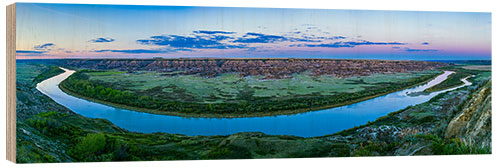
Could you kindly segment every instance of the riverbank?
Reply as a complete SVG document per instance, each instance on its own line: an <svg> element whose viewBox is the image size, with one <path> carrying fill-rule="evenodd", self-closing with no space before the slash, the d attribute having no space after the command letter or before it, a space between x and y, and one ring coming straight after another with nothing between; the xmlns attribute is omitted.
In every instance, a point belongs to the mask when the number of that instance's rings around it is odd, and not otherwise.
<svg viewBox="0 0 500 167"><path fill-rule="evenodd" d="M427 83L428 82L443 74L445 72L441 72L430 78L422 81L415 84L377 94L343 102L334 104L321 106L304 108L292 110L280 110L267 112L249 113L230 113L226 114L214 113L185 113L168 111L164 111L145 108L141 108L122 104L115 103L81 95L68 89L63 86L66 79L59 84L59 88L64 92L71 95L94 102L103 104L118 108L135 111L154 114L164 115L185 117L208 118L232 118L255 117L262 117L282 115L291 115L313 111L321 110L325 109L338 107L352 104L367 100L386 95L392 93L410 88Z"/></svg>

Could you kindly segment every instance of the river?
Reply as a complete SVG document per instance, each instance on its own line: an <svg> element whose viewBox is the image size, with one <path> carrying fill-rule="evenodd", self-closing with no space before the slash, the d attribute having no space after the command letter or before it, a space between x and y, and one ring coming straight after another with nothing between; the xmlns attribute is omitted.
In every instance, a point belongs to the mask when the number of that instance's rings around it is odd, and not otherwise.
<svg viewBox="0 0 500 167"><path fill-rule="evenodd" d="M191 136L200 135L227 135L242 132L262 132L271 135L292 135L306 137L320 136L330 134L364 124L369 121L373 121L380 117L407 107L407 106L419 104L427 101L438 94L472 84L465 79L467 78L462 79L463 85L453 88L428 94L418 93L443 81L454 72L450 71L446 71L434 79L423 85L352 104L344 106L292 115L286 115L259 117L237 118L192 118L176 116L160 115L146 113L117 108L75 97L67 94L58 87L59 83L74 73L75 71L62 68L66 72L40 82L36 87L39 91L51 98L56 102L83 116L91 118L101 118L106 119L120 127L134 132L149 133L160 132L189 135Z"/></svg>

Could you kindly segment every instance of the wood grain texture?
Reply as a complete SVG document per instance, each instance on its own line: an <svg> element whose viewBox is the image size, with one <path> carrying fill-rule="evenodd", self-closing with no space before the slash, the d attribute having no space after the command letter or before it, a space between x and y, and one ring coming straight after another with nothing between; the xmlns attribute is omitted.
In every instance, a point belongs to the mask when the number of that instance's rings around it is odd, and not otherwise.
<svg viewBox="0 0 500 167"><path fill-rule="evenodd" d="M6 143L6 159L13 162L16 162L16 52L16 4L12 4L7 6L6 15L6 32L6 41L7 47L6 47L7 81L7 91L6 89L7 97L7 104L6 102L7 110L6 108L7 123L6 128L7 126L6 134L7 138Z"/></svg>

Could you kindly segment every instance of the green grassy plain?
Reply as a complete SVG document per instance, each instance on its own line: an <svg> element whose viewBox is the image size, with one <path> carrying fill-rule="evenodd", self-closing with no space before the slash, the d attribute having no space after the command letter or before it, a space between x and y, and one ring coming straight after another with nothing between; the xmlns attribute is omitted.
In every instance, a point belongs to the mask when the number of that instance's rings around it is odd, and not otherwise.
<svg viewBox="0 0 500 167"><path fill-rule="evenodd" d="M380 84L403 83L409 80L420 76L439 73L439 71L428 71L407 73L385 74L377 74L369 76L365 76L346 78L338 78L326 75L318 76L312 76L308 73L294 74L292 78L284 79L262 80L263 76L255 76L241 77L236 73L227 73L213 78L209 78L192 75L162 76L165 74L155 72L141 71L132 73L128 73L117 71L100 71L98 72L88 72L89 80L111 85L114 89L131 91L137 94L152 96L158 96L165 99L188 102L207 103L236 102L240 100L238 95L243 91L252 91L254 97L265 98L290 98L296 96L301 96L334 95L340 93L353 93L365 90L367 88L379 86Z"/></svg>
<svg viewBox="0 0 500 167"><path fill-rule="evenodd" d="M33 86L46 79L64 72L64 70L60 69L58 66L41 63L21 62L20 63L16 63L16 81L18 82L31 84Z"/></svg>
<svg viewBox="0 0 500 167"><path fill-rule="evenodd" d="M312 76L308 72L292 75L292 78L282 79L265 79L261 76L252 76L242 77L236 73L230 73L211 78L194 75L179 75L173 76L169 74L145 71L130 72L110 71L79 70L59 85L62 90L75 96L117 107L138 111L159 114L195 117L240 117L263 116L293 114L347 105L408 88L425 83L441 73L439 70L393 74L377 74L369 76L364 76L345 78L338 78L326 75L318 76Z"/></svg>
<svg viewBox="0 0 500 167"><path fill-rule="evenodd" d="M469 65L465 66L462 66L462 68L472 70L480 70L487 71L491 71L491 65Z"/></svg>
<svg viewBox="0 0 500 167"><path fill-rule="evenodd" d="M26 83L32 82L35 78L37 76L45 69L46 69L47 65L41 64L37 64L25 62L19 62L21 63L16 63L16 81Z"/></svg>

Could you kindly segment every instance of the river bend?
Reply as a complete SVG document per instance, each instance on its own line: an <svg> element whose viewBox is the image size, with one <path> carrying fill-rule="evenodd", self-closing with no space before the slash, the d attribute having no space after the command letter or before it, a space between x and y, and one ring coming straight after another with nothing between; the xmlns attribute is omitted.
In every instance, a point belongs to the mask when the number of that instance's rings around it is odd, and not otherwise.
<svg viewBox="0 0 500 167"><path fill-rule="evenodd" d="M227 135L242 132L262 132L271 135L292 135L306 137L320 136L330 134L364 124L369 121L373 121L380 117L405 108L408 106L422 103L441 93L470 85L466 78L462 79L463 85L453 88L428 94L410 95L417 93L442 82L450 75L455 72L450 71L446 71L434 79L423 85L352 104L333 108L290 115L284 115L260 117L234 118L191 118L176 116L161 115L139 112L117 108L94 102L66 94L58 87L59 83L72 75L75 71L62 68L65 72L41 82L36 87L39 91L51 98L58 103L81 115L91 118L101 118L106 119L118 126L130 131L146 133L163 132L167 133L191 135Z"/></svg>

